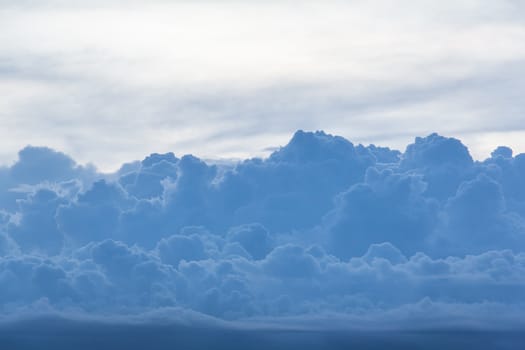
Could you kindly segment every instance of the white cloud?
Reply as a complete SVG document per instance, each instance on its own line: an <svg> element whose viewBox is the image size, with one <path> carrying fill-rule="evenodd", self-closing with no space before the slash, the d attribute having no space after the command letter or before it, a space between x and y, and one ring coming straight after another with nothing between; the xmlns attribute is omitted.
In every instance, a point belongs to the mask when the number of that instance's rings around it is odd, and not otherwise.
<svg viewBox="0 0 525 350"><path fill-rule="evenodd" d="M516 92L521 90L525 47L516 44L525 40L525 26L519 15L524 9L519 3L511 1L492 3L468 0L452 2L416 1L392 2L285 2L141 2L79 2L49 1L38 4L28 1L15 6L0 2L0 89L5 97L0 104L0 121L4 162L13 158L16 151L28 143L49 145L69 152L82 162L93 161L105 169L114 169L123 161L155 151L193 152L206 157L242 157L259 154L268 143L283 144L291 131L301 128L322 128L358 141L388 143L403 147L413 136L434 131L455 135L474 134L479 138L497 128L502 134L518 127L525 107ZM486 149L473 142L473 154L484 156ZM519 151L525 150L520 143L510 145ZM505 138L499 137L492 142L504 143Z"/></svg>

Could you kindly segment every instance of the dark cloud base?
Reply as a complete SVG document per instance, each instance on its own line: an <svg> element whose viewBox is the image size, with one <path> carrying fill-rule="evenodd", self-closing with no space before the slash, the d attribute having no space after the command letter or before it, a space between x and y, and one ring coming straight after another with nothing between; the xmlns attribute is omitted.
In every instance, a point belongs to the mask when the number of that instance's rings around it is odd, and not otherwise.
<svg viewBox="0 0 525 350"><path fill-rule="evenodd" d="M132 325L74 321L58 319L41 319L30 321L24 321L0 327L0 342L2 348L22 350L51 349L57 350L66 349L88 350L97 349L141 349L164 350L183 349L187 350L222 349L289 349L296 347L303 349L430 349L503 349L520 349L525 343L525 332L517 331L492 331L452 330L442 329L427 331L312 331L290 330L237 330L225 328L192 327L177 325L156 325L152 324Z"/></svg>

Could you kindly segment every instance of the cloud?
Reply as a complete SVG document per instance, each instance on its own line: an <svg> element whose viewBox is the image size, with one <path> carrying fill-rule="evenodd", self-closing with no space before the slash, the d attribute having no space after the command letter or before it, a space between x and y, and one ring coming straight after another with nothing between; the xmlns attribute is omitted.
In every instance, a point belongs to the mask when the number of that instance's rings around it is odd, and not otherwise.
<svg viewBox="0 0 525 350"><path fill-rule="evenodd" d="M178 266L180 261L184 260L189 261L196 261L204 259L208 257L205 253L205 246L199 236L194 234L189 236L175 235L160 240L157 247L162 262L175 266Z"/></svg>
<svg viewBox="0 0 525 350"><path fill-rule="evenodd" d="M335 1L329 5L287 2L138 1L0 1L0 96L0 140L0 311L0 343L13 348L63 347L81 348L76 341L92 342L90 348L101 347L97 339L107 339L114 347L149 347L153 338L167 347L231 348L232 339L239 348L357 348L368 346L403 348L515 348L523 343L525 279L525 180L523 76L525 26L524 5L512 0L489 3L479 0L400 2ZM73 332L55 345L57 330ZM297 130L324 128L332 133ZM374 141L390 147L358 144Z"/></svg>
<svg viewBox="0 0 525 350"><path fill-rule="evenodd" d="M0 168L0 202L3 208L13 210L16 206L16 201L24 198L26 192L31 192L36 190L39 184L44 187L53 184L61 183L62 190L67 192L73 190L75 185L84 186L88 187L90 183L97 178L95 167L91 165L83 166L79 165L71 158L63 153L55 151L46 147L39 147L27 146L18 153L18 158L14 164L8 167L5 166Z"/></svg>
<svg viewBox="0 0 525 350"><path fill-rule="evenodd" d="M8 224L7 231L11 238L16 242L23 252L32 253L43 253L47 255L56 255L60 253L64 245L65 237L57 225L56 218L57 208L68 201L60 197L57 193L51 190L42 189L25 199L19 200L19 210L24 213L18 222Z"/></svg>
<svg viewBox="0 0 525 350"><path fill-rule="evenodd" d="M12 161L14 152L29 142L65 150L81 162L95 161L105 170L114 170L118 163L152 152L193 152L203 157L245 157L267 153L260 150L268 144L283 144L290 133L299 128L324 128L362 142L382 142L397 147L405 146L413 135L437 131L462 137L471 147L476 159L485 156L497 143L510 142L516 150L524 150L521 118L524 108L518 92L523 90L523 47L514 44L523 39L523 6L509 0L488 5L484 2L463 0L436 4L427 1L396 6L386 1L371 3L337 1L330 5L267 2L263 4L228 1L223 4L207 2L126 1L89 2L39 1L3 2L0 68L0 92L6 96L0 110L2 127L3 151L0 155L3 163ZM507 136L511 130L517 132L511 141ZM175 17L179 26L171 25Z"/></svg>
<svg viewBox="0 0 525 350"><path fill-rule="evenodd" d="M271 275L277 276L285 279L302 278L313 278L320 270L314 257L306 253L302 247L291 245L284 245L277 248L270 253L263 263L263 268Z"/></svg>
<svg viewBox="0 0 525 350"><path fill-rule="evenodd" d="M325 216L322 231L326 230L330 233L328 238L330 251L339 256L345 258L364 253L370 244L390 241L405 251L412 253L424 248L425 240L432 232L439 212L437 203L433 198L424 196L427 187L420 175L394 171L390 169L381 170L371 167L367 171L364 181L354 185L336 197L334 209Z"/></svg>
<svg viewBox="0 0 525 350"><path fill-rule="evenodd" d="M272 249L273 243L268 231L260 224L253 224L249 225L246 225L235 227L229 230L227 234L227 241L239 243L251 256L254 259L263 259L270 251Z"/></svg>
<svg viewBox="0 0 525 350"><path fill-rule="evenodd" d="M3 234L0 234L0 256L3 256L11 254L17 254L18 252L18 247L10 237L5 234L1 233Z"/></svg>
<svg viewBox="0 0 525 350"><path fill-rule="evenodd" d="M153 321L136 323L119 320L111 323L88 319L70 320L59 315L52 317L43 317L36 320L21 320L13 324L2 324L0 328L0 341L4 344L19 349L30 350L39 348L43 344L54 349L89 349L96 347L103 350L116 348L141 349L151 345L151 340L155 339L155 349L169 349L181 347L194 350L205 349L273 349L282 350L297 346L303 349L342 349L355 348L382 349L386 346L392 349L461 349L467 346L478 349L517 349L524 341L523 333L518 331L456 330L442 329L438 330L396 331L322 330L313 332L307 329L271 328L266 327L256 328L240 328L235 325L215 324L207 320L190 324L175 321L158 324ZM55 336L63 333L74 335L66 337ZM178 310L169 310L173 313Z"/></svg>
<svg viewBox="0 0 525 350"><path fill-rule="evenodd" d="M243 160L229 165L211 164L191 155L153 154L140 161L129 162L114 174L102 174L76 164L70 157L45 147L22 152L18 162L1 170L5 180L0 192L6 199L0 212L0 282L5 286L0 293L0 310L7 316L23 315L28 309L41 314L59 313L68 318L76 316L112 319L133 315L138 318L172 308L230 322L280 324L322 327L320 319L341 318L361 327L385 327L400 320L408 328L425 325L432 329L446 325L495 328L498 323L506 328L522 326L524 319L514 312L501 312L497 322L490 318L494 310L521 310L525 288L525 209L524 156L501 146L485 161L474 161L461 141L434 134L416 139L404 152L373 146L356 145L343 138L322 132L297 131L288 144L275 150L270 157ZM37 170L54 165L53 170Z"/></svg>
<svg viewBox="0 0 525 350"><path fill-rule="evenodd" d="M116 234L118 227L120 215L129 205L127 195L122 191L118 185L108 183L103 179L93 183L91 188L77 196L74 201L60 207L56 214L56 224L61 231L65 232L73 245L80 246L90 242L112 237Z"/></svg>
<svg viewBox="0 0 525 350"><path fill-rule="evenodd" d="M372 244L367 251L363 257L363 259L369 263L373 263L374 259L384 259L395 265L406 262L407 260L406 258L399 249L390 243L386 242L384 243L376 244Z"/></svg>
<svg viewBox="0 0 525 350"><path fill-rule="evenodd" d="M458 185L462 180L473 165L473 161L466 146L463 145L459 140L452 138L446 138L436 134L432 134L425 138L417 137L415 142L407 147L401 162L401 167L405 169L419 169L424 175L424 180L428 184L427 193L435 197L441 198L449 196L454 193Z"/></svg>

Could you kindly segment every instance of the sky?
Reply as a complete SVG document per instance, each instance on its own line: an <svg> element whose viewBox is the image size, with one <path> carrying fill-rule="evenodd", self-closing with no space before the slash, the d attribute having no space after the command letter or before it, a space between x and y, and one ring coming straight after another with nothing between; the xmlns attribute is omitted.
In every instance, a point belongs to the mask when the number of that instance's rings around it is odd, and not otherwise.
<svg viewBox="0 0 525 350"><path fill-rule="evenodd" d="M295 130L322 130L345 137L356 143L385 145L402 150L417 136L425 136L434 132L462 139L476 159L485 159L496 146L506 144L518 151L525 151L523 124L524 104L519 92L523 90L525 46L518 44L525 40L524 6L521 1L507 0L492 2L470 0L448 1L297 1L81 1L0 1L0 114L1 164L13 164L17 151L28 145L52 147L70 154L81 163L91 162L104 171L114 171L125 161L140 159L152 152L192 153L206 159L267 156L269 147L284 146Z"/></svg>
<svg viewBox="0 0 525 350"><path fill-rule="evenodd" d="M522 349L525 341L525 141L522 128L524 39L525 7L520 1L407 1L214 1L0 1L0 298L0 343L14 349L130 349L289 348L342 349L366 347L372 349Z"/></svg>

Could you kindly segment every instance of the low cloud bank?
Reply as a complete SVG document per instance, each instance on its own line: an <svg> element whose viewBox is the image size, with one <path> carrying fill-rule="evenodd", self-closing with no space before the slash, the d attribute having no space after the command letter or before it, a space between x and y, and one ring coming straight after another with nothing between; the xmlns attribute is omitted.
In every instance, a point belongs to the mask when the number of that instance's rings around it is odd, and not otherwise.
<svg viewBox="0 0 525 350"><path fill-rule="evenodd" d="M43 344L48 348L59 350L66 349L90 350L95 349L166 349L183 348L188 350L223 349L273 349L282 350L298 347L302 349L401 349L442 349L461 350L466 348L483 349L520 349L525 340L524 332L508 331L490 331L450 330L444 329L428 331L370 331L364 332L346 331L271 329L245 329L217 327L191 327L180 324L155 324L105 323L48 318L14 323L0 328L0 342L7 348L15 348L21 350L32 350L41 349Z"/></svg>

